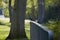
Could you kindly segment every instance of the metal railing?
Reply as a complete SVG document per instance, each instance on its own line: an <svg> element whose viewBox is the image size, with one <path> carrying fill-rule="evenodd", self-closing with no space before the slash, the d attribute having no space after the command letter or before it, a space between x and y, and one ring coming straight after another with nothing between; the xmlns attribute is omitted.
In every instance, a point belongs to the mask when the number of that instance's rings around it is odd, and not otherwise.
<svg viewBox="0 0 60 40"><path fill-rule="evenodd" d="M31 37L30 35L30 40L53 40L53 32L46 27L41 25L42 24L36 23L38 22L31 21L30 24L30 33Z"/></svg>

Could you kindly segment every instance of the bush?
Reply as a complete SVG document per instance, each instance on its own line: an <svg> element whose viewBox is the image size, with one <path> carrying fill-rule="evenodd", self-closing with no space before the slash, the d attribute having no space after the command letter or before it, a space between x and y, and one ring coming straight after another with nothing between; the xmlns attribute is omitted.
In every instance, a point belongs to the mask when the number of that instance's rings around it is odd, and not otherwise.
<svg viewBox="0 0 60 40"><path fill-rule="evenodd" d="M54 32L54 40L60 40L60 21L48 21L50 22L46 23L46 26Z"/></svg>
<svg viewBox="0 0 60 40"><path fill-rule="evenodd" d="M6 8L4 12L4 16L7 17L9 17L9 10Z"/></svg>

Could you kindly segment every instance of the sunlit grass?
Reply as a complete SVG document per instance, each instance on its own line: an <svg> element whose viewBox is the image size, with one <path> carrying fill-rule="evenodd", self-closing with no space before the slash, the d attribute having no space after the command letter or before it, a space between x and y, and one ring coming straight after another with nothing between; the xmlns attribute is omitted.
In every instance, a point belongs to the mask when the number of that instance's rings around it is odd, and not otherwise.
<svg viewBox="0 0 60 40"><path fill-rule="evenodd" d="M8 36L10 28L9 27L4 25L0 25L0 40L6 40L4 39Z"/></svg>

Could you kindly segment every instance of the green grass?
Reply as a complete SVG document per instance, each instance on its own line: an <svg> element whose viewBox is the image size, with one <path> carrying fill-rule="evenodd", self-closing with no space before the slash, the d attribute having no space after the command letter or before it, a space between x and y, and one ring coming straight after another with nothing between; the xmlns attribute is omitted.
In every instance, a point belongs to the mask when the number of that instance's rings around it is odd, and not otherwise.
<svg viewBox="0 0 60 40"><path fill-rule="evenodd" d="M10 29L9 25L10 25L9 21L5 20L4 22L4 20L0 20L0 40L5 40L6 38L9 34ZM29 23L28 21L26 24L25 22L25 28L26 34L28 38L29 40L30 38L30 31L29 26L30 28ZM2 24L2 25L1 26L1 24Z"/></svg>
<svg viewBox="0 0 60 40"><path fill-rule="evenodd" d="M10 27L9 28L10 25L9 20L2 20L1 18L0 23L0 40L5 40L5 38L9 35Z"/></svg>
<svg viewBox="0 0 60 40"><path fill-rule="evenodd" d="M4 25L0 25L0 40L6 40L4 39L8 36L10 28L9 27Z"/></svg>

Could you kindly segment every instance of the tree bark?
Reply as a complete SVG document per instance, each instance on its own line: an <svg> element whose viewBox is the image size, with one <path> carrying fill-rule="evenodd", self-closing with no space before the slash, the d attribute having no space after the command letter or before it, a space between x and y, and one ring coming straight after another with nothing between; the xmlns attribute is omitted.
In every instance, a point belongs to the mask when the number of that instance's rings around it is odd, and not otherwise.
<svg viewBox="0 0 60 40"><path fill-rule="evenodd" d="M45 9L44 0L38 0L38 23L43 23L46 15L45 13Z"/></svg>
<svg viewBox="0 0 60 40"><path fill-rule="evenodd" d="M12 18L13 14L13 9L11 5L11 1L13 0L9 0L9 10L10 22L12 21L13 17Z"/></svg>
<svg viewBox="0 0 60 40"><path fill-rule="evenodd" d="M21 39L21 40L25 38L25 40L27 40L26 34L25 31L24 27L25 29L24 24L25 16L26 4L26 0L15 0L14 8L13 11L14 11L13 16L9 15L12 17L11 23L11 27L9 35L6 39L6 40L11 39L11 40L16 39Z"/></svg>

